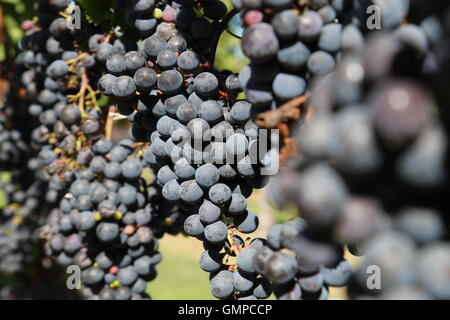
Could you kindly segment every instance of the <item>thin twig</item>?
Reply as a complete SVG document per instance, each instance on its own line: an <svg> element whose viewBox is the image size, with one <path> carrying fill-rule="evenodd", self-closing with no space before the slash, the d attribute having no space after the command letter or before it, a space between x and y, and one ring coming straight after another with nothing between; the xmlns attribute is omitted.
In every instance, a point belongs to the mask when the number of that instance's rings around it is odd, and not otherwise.
<svg viewBox="0 0 450 320"><path fill-rule="evenodd" d="M114 105L110 105L108 108L106 117L105 130L105 139L111 141L112 135L113 126L114 122L113 115L115 111L115 107Z"/></svg>
<svg viewBox="0 0 450 320"><path fill-rule="evenodd" d="M106 36L104 41L102 42L105 44L110 43L110 42L112 38L112 32L109 32L107 36Z"/></svg>
<svg viewBox="0 0 450 320"><path fill-rule="evenodd" d="M87 68L83 67L83 71L81 77L81 85L79 93L80 94L78 102L78 106L82 117L83 119L85 116L85 110L84 106L85 100L85 95L88 83L88 79L86 69Z"/></svg>
<svg viewBox="0 0 450 320"><path fill-rule="evenodd" d="M256 124L262 128L271 129L278 129L280 136L280 164L282 168L289 159L297 155L299 151L296 144L295 139L291 135L290 125L295 121L299 120L305 113L306 106L309 96L308 94L294 98L287 102L275 110L271 110L257 115Z"/></svg>
<svg viewBox="0 0 450 320"><path fill-rule="evenodd" d="M224 30L226 30L228 25L230 21L239 11L238 9L234 8L224 17L219 26L211 45L212 50L211 51L209 55L208 61L211 68L213 68L217 49L218 43L222 34Z"/></svg>
<svg viewBox="0 0 450 320"><path fill-rule="evenodd" d="M288 122L298 120L302 114L302 108L305 104L309 97L309 95L304 95L293 99L287 102L275 110L271 110L261 113L257 115L256 124L261 127L269 129L277 128L280 123L284 122Z"/></svg>
<svg viewBox="0 0 450 320"><path fill-rule="evenodd" d="M96 108L100 108L99 107L96 95L100 92L94 90L88 83L87 85L87 89L89 93L87 97L91 99L93 103Z"/></svg>
<svg viewBox="0 0 450 320"><path fill-rule="evenodd" d="M75 63L79 61L88 55L85 51L84 53L79 54L76 58L69 60L65 63L70 64L71 64Z"/></svg>

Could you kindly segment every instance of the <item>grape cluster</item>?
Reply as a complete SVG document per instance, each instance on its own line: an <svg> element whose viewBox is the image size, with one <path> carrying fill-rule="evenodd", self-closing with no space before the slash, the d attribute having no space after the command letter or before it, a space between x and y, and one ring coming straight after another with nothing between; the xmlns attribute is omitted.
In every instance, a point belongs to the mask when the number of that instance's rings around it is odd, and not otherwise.
<svg viewBox="0 0 450 320"><path fill-rule="evenodd" d="M222 26L220 22L225 18L228 10L225 4L219 0L195 1L181 1L177 2L145 0L134 1L129 0L120 2L118 6L126 9L125 18L128 25L128 29L123 31L127 34L127 38L135 40L142 40L157 33L164 38L169 37L175 33L184 39L181 41L198 54L205 55L210 52L215 50L211 43L217 42L217 36L220 34ZM181 39L174 40L171 42L177 42ZM176 47L179 44L173 43Z"/></svg>
<svg viewBox="0 0 450 320"><path fill-rule="evenodd" d="M3 170L9 169L20 166L24 163L21 163L28 153L28 145L23 133L19 129L19 124L23 119L15 109L18 108L17 104L12 101L12 97L4 101L0 101L0 167Z"/></svg>
<svg viewBox="0 0 450 320"><path fill-rule="evenodd" d="M186 1L171 2L170 6L166 6L161 14L163 22L160 27L166 35L169 28L176 28L178 34L185 39L187 46L200 55L206 56L215 53L215 48L212 44L217 43L219 37L224 28L222 22L226 21L227 12L228 10L224 2L220 0L190 0Z"/></svg>
<svg viewBox="0 0 450 320"><path fill-rule="evenodd" d="M7 127L7 114L0 114L0 139L1 147L0 154L2 166L6 166L15 165L19 164L22 159L22 155L27 152L27 145L21 138L21 134L19 131L12 129L12 130Z"/></svg>
<svg viewBox="0 0 450 320"><path fill-rule="evenodd" d="M242 23L245 27L245 31L242 37L242 49L245 55L251 60L251 64L242 69L239 76L239 83L245 90L247 100L251 103L256 113L278 108L285 103L295 98L306 94L308 90L308 84L313 77L327 74L334 70L338 53L343 49L350 50L357 50L364 44L362 32L358 27L358 22L368 5L361 1L299 1L300 5L295 1L240 1Z"/></svg>
<svg viewBox="0 0 450 320"><path fill-rule="evenodd" d="M99 89L116 100L118 112L132 122L130 137L137 142L152 142L144 156L145 162L155 170L157 183L162 189L162 195L167 202L175 204L178 208L168 221L169 225L181 226L186 233L203 240L207 249L202 256L200 264L203 270L211 272L211 288L213 295L219 298L226 298L233 295L238 298L267 298L271 293L269 281L244 267L252 260L249 254L238 255L238 269L223 261L229 256L234 257L240 252L253 252L251 245L240 238L239 245L233 239L235 232L252 233L258 226L258 217L252 212L247 210L247 200L253 189L263 187L267 181L261 175L261 169L272 165L277 151L269 133L265 138L269 148L259 153L259 129L251 119L251 104L236 97L242 91L238 82L238 75L227 72L219 72L210 67L206 53L200 49L201 41L192 42L192 38L204 41L207 48L211 48L209 33L213 36L215 22L211 23L205 18L197 17L193 7L194 3L183 2L180 7L174 3L162 12L163 21L154 27L154 33L143 40L137 51L129 51L125 54L111 54L106 61L107 72L99 81ZM197 2L207 18L217 21L225 17L227 7L220 1ZM235 281L247 281L245 286L233 286L233 274L242 277Z"/></svg>
<svg viewBox="0 0 450 320"><path fill-rule="evenodd" d="M275 225L268 230L266 244L256 250L253 260L256 269L273 282L274 290L277 299L284 300L327 300L329 295L329 287L341 287L347 285L352 275L351 265L344 259L342 247L318 241L308 236L312 228L301 217L285 223ZM282 249L287 249L295 255L288 252Z"/></svg>
<svg viewBox="0 0 450 320"><path fill-rule="evenodd" d="M0 187L7 206L0 208L0 272L9 276L14 276L25 273L27 265L32 261L32 252L37 241L37 237L35 231L39 223L39 218L37 215L39 205L40 195L38 184L34 184L24 191L16 187L21 184L24 185L24 181L20 181L20 174L16 173L4 181L0 181Z"/></svg>
<svg viewBox="0 0 450 320"><path fill-rule="evenodd" d="M334 72L318 79L312 90L310 118L299 128L297 140L302 152L276 180L273 190L273 202L282 206L288 203L294 204L309 226L292 240L281 237L282 242L287 242L297 254L298 265L310 267L311 260L315 268L322 266L340 269L342 264L334 259L345 245L353 255L363 256L361 264L350 278L349 293L352 298L402 299L407 298L430 299L449 299L449 277L443 270L448 267L450 259L448 240L448 200L445 195L448 188L448 173L447 160L449 143L436 101L426 81L440 73L439 62L433 49L441 41L435 28L446 28L437 17L426 17L417 24L410 23L398 25L407 11L382 11L386 21L397 21L379 32L367 34L360 50L344 50ZM379 266L381 274L381 287L371 291L367 286L369 266ZM416 3L411 2L411 13Z"/></svg>
<svg viewBox="0 0 450 320"><path fill-rule="evenodd" d="M138 156L126 159L134 150L133 142L126 139L115 146L108 140L102 138L105 129L105 109L97 101L99 93L90 86L98 81L98 70L104 68L101 48L112 48L112 54L124 53L127 48L119 38L109 45L111 39L97 33L95 29L88 25L80 33L69 30L65 19L55 16L30 29L22 44L24 50L18 60L26 69L21 78L29 99L28 114L32 117L34 126L31 136L31 145L35 155L28 162L28 168L33 171L45 194L42 211L49 212L47 222L41 229L40 235L48 240L46 246L47 254L55 258L56 262L61 265L76 264L85 269L83 275L84 295L92 298L109 299L145 298L146 281L151 280L155 272L153 266L158 262L156 236L161 236L165 229L156 217L155 211L158 189L149 187L140 177L143 168ZM87 265L88 259L95 259L100 253L109 258L114 267L109 277L117 277L111 281L95 278L102 269L94 263ZM86 45L80 41L90 33L90 39ZM167 214L172 211L169 205L161 206ZM132 216L136 210L139 217L139 225ZM139 277L131 278L137 272L133 267L134 263L139 270ZM134 236L127 247L127 236ZM122 222L122 217L128 213L126 223ZM121 240L116 239L120 231L122 235ZM47 8L45 2L40 10ZM127 225L126 232L121 232Z"/></svg>
<svg viewBox="0 0 450 320"><path fill-rule="evenodd" d="M28 170L27 161L31 155L29 141L32 123L28 113L29 100L22 86L18 85L19 79L27 77L27 69L17 64L15 72L4 72L2 64L0 110L0 241L0 272L2 276L12 280L13 286L2 279L0 288L14 293L17 284L23 285L30 275L30 265L36 262L38 254L38 238L35 232L42 220L39 214L42 195L40 182L32 180L33 173Z"/></svg>
<svg viewBox="0 0 450 320"><path fill-rule="evenodd" d="M113 146L109 141L102 139L95 143L90 154L85 155L85 169L79 171L57 208L50 213L49 222L41 231L48 239L46 245L49 255L54 256L59 264L66 266L74 264L82 268L82 279L85 286L83 294L91 299L129 299L146 298L147 281L151 280L156 276L155 266L161 260L156 239L155 232L161 232L162 222L158 216L157 200L160 195L158 189L147 183L141 178L143 167L142 162L136 157L127 159L134 150L130 140L124 140Z"/></svg>
<svg viewBox="0 0 450 320"><path fill-rule="evenodd" d="M94 91L89 83L97 80L95 70L95 58L87 53L79 51L74 46L78 36L68 29L65 18L60 17L53 9L53 20L47 15L47 20L43 20L42 24L31 26L22 42L23 51L16 60L26 69L21 75L21 85L26 89L27 113L31 121L30 145L33 153L28 162L29 169L35 172L36 178L47 185L45 199L47 204L51 206L57 204L59 198L73 177L74 171L78 169L76 161L78 151L93 143L88 140L94 140L101 131L102 111L96 100L99 93ZM42 3L37 12L46 12L46 3ZM86 28L88 33L90 28Z"/></svg>
<svg viewBox="0 0 450 320"><path fill-rule="evenodd" d="M228 240L223 244L218 245L204 240L204 246L205 250L200 257L200 267L205 271L210 273L210 286L212 295L220 299L252 300L265 299L271 295L273 290L271 282L261 270L256 267L254 260L257 250L265 244L265 239L259 238L250 238L244 239L235 232L232 232Z"/></svg>

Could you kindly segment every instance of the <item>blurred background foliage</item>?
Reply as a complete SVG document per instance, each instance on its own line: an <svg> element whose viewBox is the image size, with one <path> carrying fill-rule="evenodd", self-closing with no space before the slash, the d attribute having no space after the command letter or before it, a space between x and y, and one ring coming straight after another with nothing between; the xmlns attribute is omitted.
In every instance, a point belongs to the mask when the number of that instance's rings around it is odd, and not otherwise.
<svg viewBox="0 0 450 320"><path fill-rule="evenodd" d="M23 31L20 25L22 21L32 18L33 12L33 0L0 0L0 63L8 59L14 58L19 40L23 37Z"/></svg>

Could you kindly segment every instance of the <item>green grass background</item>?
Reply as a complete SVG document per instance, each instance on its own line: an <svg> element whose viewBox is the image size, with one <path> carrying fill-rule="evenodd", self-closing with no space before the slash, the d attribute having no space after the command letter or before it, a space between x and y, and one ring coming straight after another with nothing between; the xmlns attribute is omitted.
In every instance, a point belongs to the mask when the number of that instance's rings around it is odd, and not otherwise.
<svg viewBox="0 0 450 320"><path fill-rule="evenodd" d="M152 298L156 300L168 300L177 299L199 300L212 299L209 286L208 273L200 269L198 262L202 250L201 241L181 235L175 237L168 235L163 238L160 242L160 250L163 257L162 261L157 267L158 275L156 279L150 283L147 291Z"/></svg>

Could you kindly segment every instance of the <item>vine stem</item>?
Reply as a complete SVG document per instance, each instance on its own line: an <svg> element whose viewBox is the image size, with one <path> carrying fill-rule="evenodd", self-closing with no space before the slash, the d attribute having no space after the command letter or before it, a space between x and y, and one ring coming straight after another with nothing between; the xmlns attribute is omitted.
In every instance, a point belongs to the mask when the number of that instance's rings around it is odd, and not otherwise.
<svg viewBox="0 0 450 320"><path fill-rule="evenodd" d="M305 107L309 97L309 94L304 94L306 95L299 96L287 102L276 109L264 112L257 115L256 124L262 128L271 129L277 128L282 122L287 123L293 121L298 120L305 110Z"/></svg>
<svg viewBox="0 0 450 320"><path fill-rule="evenodd" d="M230 21L239 11L238 9L234 8L224 17L219 26L214 38L212 42L212 49L209 56L208 61L209 64L211 68L213 68L217 49L218 43L223 32L227 27Z"/></svg>
<svg viewBox="0 0 450 320"><path fill-rule="evenodd" d="M77 62L81 60L88 55L87 54L85 51L84 53L82 53L75 58L67 61L66 63L68 64L72 64Z"/></svg>
<svg viewBox="0 0 450 320"><path fill-rule="evenodd" d="M280 167L284 167L288 160L298 154L299 151L295 143L295 139L291 137L291 130L290 126L293 121L297 121L302 117L307 116L307 110L311 110L307 106L309 97L309 93L295 98L287 102L275 110L270 110L257 115L256 123L259 127L267 129L278 129L280 136L280 148L279 152L280 156Z"/></svg>
<svg viewBox="0 0 450 320"><path fill-rule="evenodd" d="M112 38L112 34L111 32L109 33L108 34L103 42L104 44L109 43L110 43L110 42Z"/></svg>
<svg viewBox="0 0 450 320"><path fill-rule="evenodd" d="M114 120L113 119L113 114L115 111L115 107L114 105L110 105L108 108L106 117L105 130L105 139L111 141L112 137L112 132Z"/></svg>
<svg viewBox="0 0 450 320"><path fill-rule="evenodd" d="M83 71L81 77L81 85L79 93L80 94L79 98L78 105L80 112L81 116L84 117L85 115L84 105L85 101L85 95L88 83L88 79L86 69L87 68L83 67Z"/></svg>

